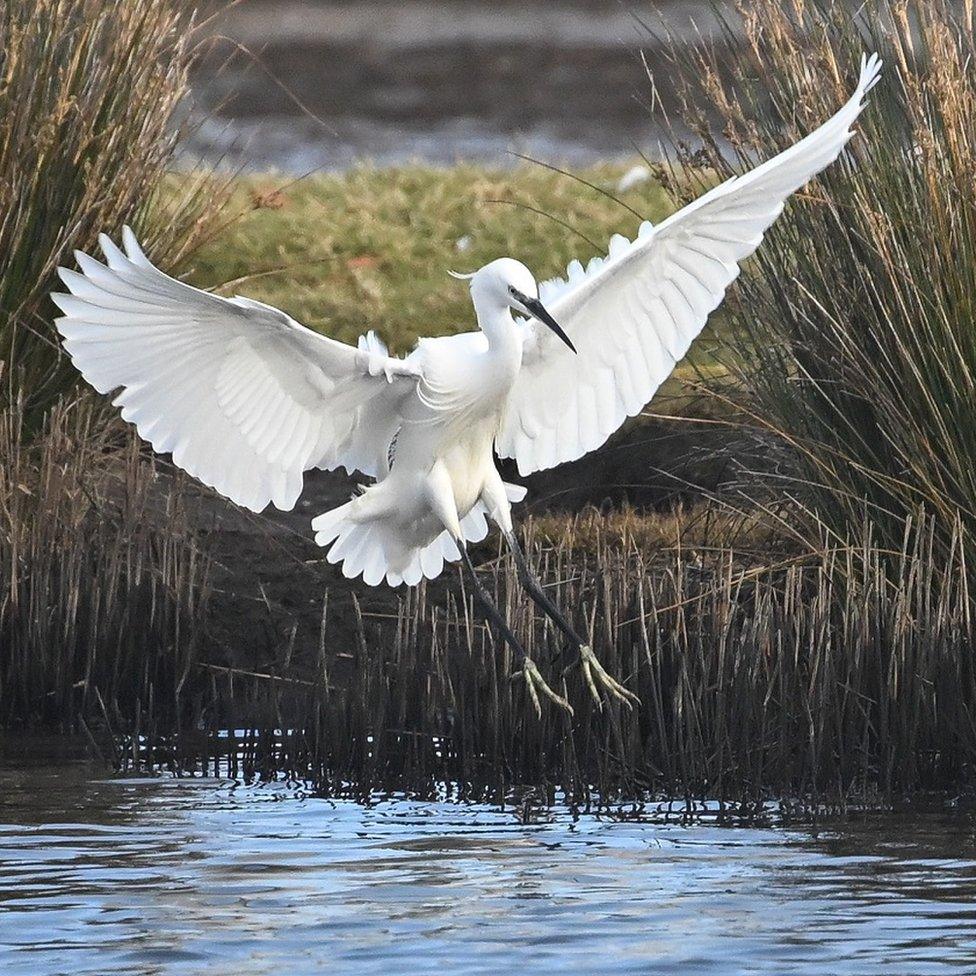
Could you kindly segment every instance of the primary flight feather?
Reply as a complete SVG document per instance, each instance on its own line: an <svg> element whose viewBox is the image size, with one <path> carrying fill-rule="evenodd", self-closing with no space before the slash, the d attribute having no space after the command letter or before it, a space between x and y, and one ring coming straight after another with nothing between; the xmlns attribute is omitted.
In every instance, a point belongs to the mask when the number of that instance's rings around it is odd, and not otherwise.
<svg viewBox="0 0 976 976"><path fill-rule="evenodd" d="M739 272L739 264L759 247L765 232L782 211L787 198L838 157L853 133L851 128L865 104L865 96L879 79L881 60L875 55L862 60L859 82L850 100L825 124L788 149L744 175L727 180L654 227L645 222L634 241L616 237L606 258L593 260L584 272L578 261L570 266L567 279L543 284L539 295L578 347L580 355L574 358L554 352L553 338L531 322L524 326L522 367L510 393L497 441L499 455L515 458L522 475L578 458L602 444L625 420L641 411L687 351Z"/></svg>

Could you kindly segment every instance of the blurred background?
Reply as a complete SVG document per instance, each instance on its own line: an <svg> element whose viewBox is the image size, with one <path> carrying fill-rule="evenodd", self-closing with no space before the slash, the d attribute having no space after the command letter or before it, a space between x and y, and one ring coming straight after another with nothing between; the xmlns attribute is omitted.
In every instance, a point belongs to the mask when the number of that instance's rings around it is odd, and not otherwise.
<svg viewBox="0 0 976 976"><path fill-rule="evenodd" d="M252 170L278 169L287 173L342 169L365 159L380 165L417 161L445 165L464 160L500 165L512 164L514 151L573 165L635 157L637 149L656 157L660 125L671 99L662 47L653 35L665 31L681 39L715 35L717 24L713 3L678 0L656 4L626 0L533 0L529 2L458 0L244 0L211 20L205 55L193 77L198 112L187 149L192 156Z"/></svg>

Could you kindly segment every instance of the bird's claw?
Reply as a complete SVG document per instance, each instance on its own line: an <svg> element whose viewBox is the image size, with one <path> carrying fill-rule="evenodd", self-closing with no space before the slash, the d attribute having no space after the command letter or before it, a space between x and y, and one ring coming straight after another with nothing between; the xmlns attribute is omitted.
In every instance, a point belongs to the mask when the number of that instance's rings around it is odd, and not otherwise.
<svg viewBox="0 0 976 976"><path fill-rule="evenodd" d="M548 684L543 677L537 666L531 658L526 657L523 661L522 667L511 676L513 680L520 677L525 681L529 696L537 715L541 720L542 710L539 695L540 691L554 703L565 710L571 717L574 713L573 708L565 698L554 691Z"/></svg>
<svg viewBox="0 0 976 976"><path fill-rule="evenodd" d="M608 694L622 703L629 709L641 704L639 697L625 687L610 674L606 670L588 645L581 645L579 651L579 663L582 669L585 681L592 697L597 706L602 709L603 703L600 693L599 688L605 689Z"/></svg>

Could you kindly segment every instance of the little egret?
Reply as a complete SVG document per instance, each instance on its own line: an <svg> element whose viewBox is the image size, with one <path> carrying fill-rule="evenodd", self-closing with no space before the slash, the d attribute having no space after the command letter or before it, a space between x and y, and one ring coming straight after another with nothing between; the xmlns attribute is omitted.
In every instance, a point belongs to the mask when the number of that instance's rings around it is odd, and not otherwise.
<svg viewBox="0 0 976 976"><path fill-rule="evenodd" d="M467 276L479 331L420 340L412 354L394 359L373 331L360 339L357 348L313 332L275 308L249 298L220 298L165 275L149 262L129 228L122 231L123 252L105 234L99 238L107 265L76 252L80 272L59 269L69 293L51 296L64 314L56 323L75 366L99 393L120 389L113 402L157 452L171 452L174 463L247 510L292 509L301 492L304 472L313 468L358 470L376 481L342 506L313 518L315 539L349 579L361 575L366 584L410 585L439 576L446 562L463 560L487 619L512 648L537 712L540 693L570 711L569 703L548 685L475 574L466 546L487 536L487 518L498 525L513 555L520 579L532 599L577 649L588 687L599 705L602 691L629 705L637 697L606 672L568 618L561 614L533 574L513 531L511 504L524 498L524 489L504 483L493 457L514 458L523 475L579 458L603 444L627 417L639 413L687 350L790 195L840 155L882 63L875 55L863 60L856 92L831 119L793 146L741 177L730 178L656 226L643 222L634 241L615 234L606 257L569 265L567 277L538 285L528 267L504 256Z"/></svg>

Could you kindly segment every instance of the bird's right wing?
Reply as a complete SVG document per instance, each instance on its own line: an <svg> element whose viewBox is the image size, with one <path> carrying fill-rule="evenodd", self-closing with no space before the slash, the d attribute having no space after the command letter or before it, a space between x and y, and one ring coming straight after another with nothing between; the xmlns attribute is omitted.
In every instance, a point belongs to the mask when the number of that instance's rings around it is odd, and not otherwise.
<svg viewBox="0 0 976 976"><path fill-rule="evenodd" d="M515 457L522 475L577 458L601 445L627 418L640 412L688 349L739 272L739 264L759 246L765 232L781 212L787 197L836 159L852 135L852 127L879 75L881 63L875 55L863 61L856 91L834 116L799 142L742 176L729 179L654 227L645 222L633 243L618 234L611 242L607 258L593 260L585 271L576 261L569 269L568 280L548 283L539 290L543 302L580 351L574 357L548 329L533 322L525 325L522 367L511 393L495 446L502 457Z"/></svg>
<svg viewBox="0 0 976 976"><path fill-rule="evenodd" d="M104 234L100 239L107 266L79 252L75 255L83 273L59 269L70 294L51 295L64 314L55 321L65 347L83 376L101 393L121 388L113 402L158 452L171 452L175 464L243 507L260 512L270 501L283 510L292 508L301 491L304 471L313 467L357 469L372 475L383 474L387 449L400 423L400 405L415 391L418 375L412 364L390 357L372 334L355 348L310 331L274 307L243 298L224 299L190 286L162 273L147 260L130 229L123 229L124 254Z"/></svg>

